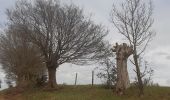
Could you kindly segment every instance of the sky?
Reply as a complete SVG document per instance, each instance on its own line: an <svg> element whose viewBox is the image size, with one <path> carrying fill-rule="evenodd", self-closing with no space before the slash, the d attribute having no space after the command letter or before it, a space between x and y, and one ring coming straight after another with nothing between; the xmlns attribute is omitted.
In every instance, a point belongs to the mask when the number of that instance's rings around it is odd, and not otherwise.
<svg viewBox="0 0 170 100"><path fill-rule="evenodd" d="M145 52L145 59L147 60L154 71L153 80L155 83L159 83L159 85L166 86L170 86L170 51L170 12L169 14L170 8L170 0L153 0L154 6L154 12L153 16L154 20L153 28L156 33L157 33L153 40L150 43L148 47ZM112 44L119 42L125 41L125 38L121 35L120 35L116 29L109 20L110 20L110 18L109 14L111 10L112 6L113 3L117 3L118 0L61 0L61 1L69 4L72 3L79 6L84 9L85 16L86 15L92 15L92 19L97 23L102 24L110 30L108 35L107 38L110 42ZM95 65L87 66L78 66L71 64L62 64L57 70L57 82L61 84L65 83L66 84L74 84L75 74L78 73L78 84L91 84L91 71L95 69L95 75L97 72L98 71L94 68L99 66ZM5 8L10 8L14 6L16 0L0 0L0 26L2 29L5 25L6 21ZM135 75L133 71L134 67L129 64L128 69L131 81L132 80L133 80L135 76ZM97 84L101 83L100 79L99 79L95 76L95 83ZM5 76L2 69L1 69L0 74L2 78ZM5 87L5 84L2 85Z"/></svg>

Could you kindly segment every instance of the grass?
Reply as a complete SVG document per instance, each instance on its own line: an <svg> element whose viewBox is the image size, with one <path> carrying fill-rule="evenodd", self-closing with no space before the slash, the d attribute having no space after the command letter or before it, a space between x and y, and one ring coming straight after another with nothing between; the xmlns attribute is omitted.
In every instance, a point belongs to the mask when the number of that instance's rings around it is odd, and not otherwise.
<svg viewBox="0 0 170 100"><path fill-rule="evenodd" d="M60 89L56 91L45 91L41 89L29 89L25 90L22 92L14 93L16 92L11 92L11 90L5 90L0 93L0 100L170 100L170 88L168 87L146 87L145 90L145 95L141 98L139 98L137 93L138 93L137 89L133 87L127 90L125 95L120 97L121 96L116 96L113 92L113 90L106 89L100 86L94 86L94 87L85 85L87 86L65 86Z"/></svg>

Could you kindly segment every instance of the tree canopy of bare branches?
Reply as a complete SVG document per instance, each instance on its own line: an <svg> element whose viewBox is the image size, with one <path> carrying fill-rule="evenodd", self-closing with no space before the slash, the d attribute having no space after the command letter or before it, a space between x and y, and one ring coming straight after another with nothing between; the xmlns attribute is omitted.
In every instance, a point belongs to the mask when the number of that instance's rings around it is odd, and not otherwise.
<svg viewBox="0 0 170 100"><path fill-rule="evenodd" d="M154 21L152 17L153 11L153 5L151 0L145 1L147 0L125 0L125 1L121 3L119 7L117 7L114 3L111 13L111 21L118 30L120 34L122 34L129 42L129 44L133 46L133 59L132 63L136 66L136 70L138 81L139 88L140 90L140 94L143 95L143 86L141 74L139 64L139 56L143 53L147 46L150 41L154 35L154 33L151 28Z"/></svg>
<svg viewBox="0 0 170 100"><path fill-rule="evenodd" d="M9 26L8 30L5 31L5 33L0 35L0 63L2 64L2 68L4 69L6 73L6 77L9 82L15 81L17 86L21 87L36 84L36 79L42 76L46 72L45 69L45 64L43 64L43 59L39 51L35 45L28 43L26 38L22 37L22 35L17 33L17 32L14 28L10 28Z"/></svg>
<svg viewBox="0 0 170 100"><path fill-rule="evenodd" d="M84 16L83 11L83 10L76 6L72 4L70 5L65 4L65 5L60 4L58 0L34 0L33 2L29 2L25 0L26 1L19 1L16 5L14 9L9 9L7 13L9 20L10 25L13 26L18 27L18 30L20 30L24 31L26 37L29 38L30 42L34 44L39 48L41 52L44 57L47 69L48 69L48 73L49 79L48 84L51 88L56 87L56 68L58 68L60 64L66 63L81 64L85 64L90 61L90 62L95 61L101 59L105 54L106 56L105 46L105 42L104 44L103 39L106 35L108 31L104 29L102 25L98 25L93 22L89 17Z"/></svg>

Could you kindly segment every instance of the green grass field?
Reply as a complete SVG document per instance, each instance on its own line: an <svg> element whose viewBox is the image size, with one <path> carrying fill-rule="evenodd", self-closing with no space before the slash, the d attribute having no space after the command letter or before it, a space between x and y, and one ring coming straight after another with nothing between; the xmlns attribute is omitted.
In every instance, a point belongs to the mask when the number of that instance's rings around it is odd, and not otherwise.
<svg viewBox="0 0 170 100"><path fill-rule="evenodd" d="M113 93L113 90L106 89L100 86L93 86L95 87L89 86L65 86L60 89L56 91L45 91L41 89L28 89L21 92L15 93L17 92L12 93L12 91L8 90L1 91L0 94L0 100L170 100L170 88L168 87L149 87L145 88L145 95L141 98L139 98L137 93L138 93L136 88L130 88L127 90L125 95L121 97L117 96Z"/></svg>

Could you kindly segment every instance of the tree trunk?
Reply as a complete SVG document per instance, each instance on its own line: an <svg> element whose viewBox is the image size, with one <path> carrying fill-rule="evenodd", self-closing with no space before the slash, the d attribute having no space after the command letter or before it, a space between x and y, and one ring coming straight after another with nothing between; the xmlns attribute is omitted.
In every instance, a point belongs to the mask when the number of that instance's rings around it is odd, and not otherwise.
<svg viewBox="0 0 170 100"><path fill-rule="evenodd" d="M122 71L123 69L122 73L123 71L122 75L124 76L122 78L123 80L122 79L124 87L126 89L130 87L130 83L129 76L127 68L127 59L124 59L122 65L123 63L122 67L123 65Z"/></svg>
<svg viewBox="0 0 170 100"><path fill-rule="evenodd" d="M56 75L56 68L54 67L48 67L48 78L49 76L48 80L49 78L48 83L48 87L51 88L57 88Z"/></svg>
<svg viewBox="0 0 170 100"><path fill-rule="evenodd" d="M127 60L129 56L133 53L133 47L131 46L129 46L125 43L121 44L123 45L118 45L118 43L116 43L116 46L114 46L113 52L116 52L117 70L117 78L116 89L116 93L119 95L123 95L126 88L127 89L129 86L130 88L130 82L128 73L127 68Z"/></svg>
<svg viewBox="0 0 170 100"><path fill-rule="evenodd" d="M116 93L119 95L123 95L125 90L126 89L130 86L129 75L128 76L127 65L127 59L122 60L124 59L117 59L117 78L116 89Z"/></svg>
<svg viewBox="0 0 170 100"><path fill-rule="evenodd" d="M138 58L136 54L136 50L134 53L134 56L133 56L136 68L137 77L138 81L139 93L140 96L144 95L144 91L143 84L142 80L139 66L138 62Z"/></svg>
<svg viewBox="0 0 170 100"><path fill-rule="evenodd" d="M31 80L30 78L29 80L29 76L28 78L26 74L24 75L18 75L18 77L16 83L17 87L22 88L28 88L34 84ZM11 84L12 86L12 83Z"/></svg>

